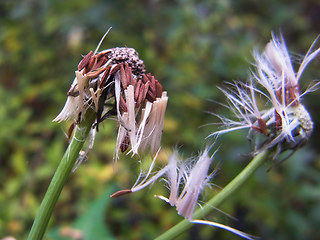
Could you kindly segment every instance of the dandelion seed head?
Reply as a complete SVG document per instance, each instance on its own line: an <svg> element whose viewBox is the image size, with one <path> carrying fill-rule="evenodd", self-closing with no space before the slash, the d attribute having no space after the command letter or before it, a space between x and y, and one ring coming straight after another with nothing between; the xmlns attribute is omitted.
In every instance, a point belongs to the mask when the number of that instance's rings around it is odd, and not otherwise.
<svg viewBox="0 0 320 240"><path fill-rule="evenodd" d="M291 58L286 46L283 36L278 37L273 34L271 40L266 46L264 52L254 51L255 65L255 70L251 72L248 83L236 82L228 84L226 88L220 88L227 98L229 102L229 106L235 118L229 118L222 116L218 116L221 120L224 128L215 132L210 135L211 136L222 134L233 131L248 128L250 135L255 135L264 134L264 139L262 144L257 144L259 150L278 146L283 151L300 147L309 139L313 130L313 123L309 113L305 107L301 104L301 97L309 92L314 91L318 83L312 86L303 93L300 92L299 80L308 63L320 53L320 47L312 52L313 43L303 60L297 72L294 71ZM262 106L257 106L258 98L266 103Z"/></svg>
<svg viewBox="0 0 320 240"><path fill-rule="evenodd" d="M76 76L67 93L67 100L63 109L54 120L58 122L69 120L80 123L85 114L89 109L96 114L96 120L92 127L98 131L100 123L111 117L116 117L118 121L119 125L117 140L114 159L117 160L120 152L124 152L130 149L128 153L136 154L149 150L153 155L159 149L163 127L164 116L168 99L167 95L158 80L151 74L147 73L143 60L140 59L135 49L126 47L117 47L97 52L107 32L98 45L95 51L89 51L78 64L78 68L75 72Z"/></svg>

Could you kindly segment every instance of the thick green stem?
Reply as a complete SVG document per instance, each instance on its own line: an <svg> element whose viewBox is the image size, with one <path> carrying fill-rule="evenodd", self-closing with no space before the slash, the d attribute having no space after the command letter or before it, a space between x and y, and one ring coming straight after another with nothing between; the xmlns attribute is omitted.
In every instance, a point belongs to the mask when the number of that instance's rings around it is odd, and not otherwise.
<svg viewBox="0 0 320 240"><path fill-rule="evenodd" d="M193 218L196 219L200 218L209 213L215 208L213 207L218 207L222 203L244 184L247 179L254 174L255 171L263 164L266 159L267 152L263 151L252 159L252 160L243 171L238 174L231 182L216 195L203 206L203 208L199 209L194 213ZM179 235L186 230L190 228L193 224L189 222L189 221L185 219L155 239L158 240L168 240L176 238Z"/></svg>
<svg viewBox="0 0 320 240"><path fill-rule="evenodd" d="M27 240L39 240L43 237L54 208L62 190L74 166L77 159L78 159L79 153L88 135L95 118L95 114L91 111L87 111L85 117L80 124L76 128L74 136L61 161L54 175L42 202L39 209L30 232Z"/></svg>

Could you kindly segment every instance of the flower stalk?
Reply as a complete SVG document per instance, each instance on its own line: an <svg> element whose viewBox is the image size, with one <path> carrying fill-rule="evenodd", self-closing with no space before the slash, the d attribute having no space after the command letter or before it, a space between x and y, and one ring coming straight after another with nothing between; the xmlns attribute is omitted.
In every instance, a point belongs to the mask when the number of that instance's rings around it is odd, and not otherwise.
<svg viewBox="0 0 320 240"><path fill-rule="evenodd" d="M251 160L251 161L242 172L241 172L225 187L216 195L207 202L202 208L197 210L193 215L193 219L197 219L202 217L208 214L221 204L225 201L241 187L256 171L267 159L268 151L262 151ZM161 235L156 238L156 240L167 240L174 239L193 225L189 220L185 219Z"/></svg>
<svg viewBox="0 0 320 240"><path fill-rule="evenodd" d="M35 219L28 237L28 240L38 240L42 239L55 206L62 190L79 156L79 153L82 148L85 141L91 129L92 125L95 120L95 116L94 111L88 110L85 115L83 119L76 129L73 137L54 175L46 193L43 199Z"/></svg>

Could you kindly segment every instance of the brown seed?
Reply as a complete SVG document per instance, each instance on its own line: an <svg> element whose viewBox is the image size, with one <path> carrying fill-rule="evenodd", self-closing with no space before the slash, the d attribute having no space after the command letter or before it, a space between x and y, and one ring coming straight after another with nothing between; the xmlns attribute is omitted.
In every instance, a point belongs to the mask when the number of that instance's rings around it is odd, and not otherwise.
<svg viewBox="0 0 320 240"><path fill-rule="evenodd" d="M106 70L106 68L102 68L95 71L92 71L86 74L87 77L91 79L97 78L102 72Z"/></svg>
<svg viewBox="0 0 320 240"><path fill-rule="evenodd" d="M128 83L128 85L133 85L132 78L132 71L131 66L130 68L127 62L125 64L125 72Z"/></svg>
<svg viewBox="0 0 320 240"><path fill-rule="evenodd" d="M147 82L144 86L143 94L142 98L143 100L142 101L147 98L146 97L146 96L149 89L149 82Z"/></svg>
<svg viewBox="0 0 320 240"><path fill-rule="evenodd" d="M143 73L142 78L143 83L147 84L145 83L149 82L149 80L145 74L144 75Z"/></svg>
<svg viewBox="0 0 320 240"><path fill-rule="evenodd" d="M129 111L127 110L127 106L125 101L123 97L122 96L121 94L120 96L119 107L121 112L125 112Z"/></svg>
<svg viewBox="0 0 320 240"><path fill-rule="evenodd" d="M146 99L151 102L153 102L156 98L156 97L155 93L152 92L150 88L149 89L147 93L146 98Z"/></svg>
<svg viewBox="0 0 320 240"><path fill-rule="evenodd" d="M105 71L105 72L102 77L99 85L99 88L103 88L108 78L111 67L112 66L108 66Z"/></svg>
<svg viewBox="0 0 320 240"><path fill-rule="evenodd" d="M265 121L261 118L259 118L258 121L259 128L261 129L261 133L264 133L262 134L267 135L267 125Z"/></svg>
<svg viewBox="0 0 320 240"><path fill-rule="evenodd" d="M140 106L140 105L145 98L145 85L143 84L141 84L140 88L138 92L139 92L139 94L136 101L136 108L139 108Z"/></svg>
<svg viewBox="0 0 320 240"><path fill-rule="evenodd" d="M298 100L297 95L299 95L299 87L298 85L296 86L291 86L286 89L286 105L288 105L292 103L293 106L296 106L299 102L299 98Z"/></svg>
<svg viewBox="0 0 320 240"><path fill-rule="evenodd" d="M161 84L156 80L155 79L156 91L156 98L161 98L163 90L163 88Z"/></svg>
<svg viewBox="0 0 320 240"><path fill-rule="evenodd" d="M80 62L78 65L78 71L80 71L85 67L86 67L89 61L93 55L93 51L90 51Z"/></svg>
<svg viewBox="0 0 320 240"><path fill-rule="evenodd" d="M155 76L151 76L149 79L150 79L150 88L153 94L155 95L156 91L156 82L154 81L156 81L154 77Z"/></svg>
<svg viewBox="0 0 320 240"><path fill-rule="evenodd" d="M115 67L114 64L110 71L110 75L112 75L116 73L120 68L122 64L121 62L121 64L117 64Z"/></svg>
<svg viewBox="0 0 320 240"><path fill-rule="evenodd" d="M280 115L275 109L275 118L276 130L278 131L282 129L282 120Z"/></svg>
<svg viewBox="0 0 320 240"><path fill-rule="evenodd" d="M127 79L125 71L123 66L121 63L120 70L120 80L122 84L123 89L127 89L128 83L128 79Z"/></svg>
<svg viewBox="0 0 320 240"><path fill-rule="evenodd" d="M256 121L258 121L258 126L260 127L257 127L253 125L252 124L252 128L258 132L259 132L265 135L266 137L267 135L267 126L265 121L261 118L260 118Z"/></svg>
<svg viewBox="0 0 320 240"><path fill-rule="evenodd" d="M112 198L113 198L128 194L132 192L130 189L126 189L128 190L121 190L114 193L109 196Z"/></svg>
<svg viewBox="0 0 320 240"><path fill-rule="evenodd" d="M136 85L135 83L134 97L135 101L137 101L139 94L141 82L141 81L140 79L137 83Z"/></svg>
<svg viewBox="0 0 320 240"><path fill-rule="evenodd" d="M102 67L108 60L104 55L96 55L97 61L97 62L94 67L94 69Z"/></svg>
<svg viewBox="0 0 320 240"><path fill-rule="evenodd" d="M88 63L85 68L85 72L83 73L87 73L92 70L93 70L93 67L96 63L97 59L94 55L93 57L91 57Z"/></svg>

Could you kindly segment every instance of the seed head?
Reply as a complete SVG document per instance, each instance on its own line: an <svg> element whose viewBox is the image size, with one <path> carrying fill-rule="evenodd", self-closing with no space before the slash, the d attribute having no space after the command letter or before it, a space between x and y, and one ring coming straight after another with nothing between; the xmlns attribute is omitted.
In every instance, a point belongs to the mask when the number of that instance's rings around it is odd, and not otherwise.
<svg viewBox="0 0 320 240"><path fill-rule="evenodd" d="M160 83L155 78L152 74L147 73L143 62L139 57L137 52L132 48L122 47L112 48L98 52L98 49L105 36L104 36L95 51L91 51L81 60L75 73L76 76L67 94L67 100L64 107L58 116L53 120L59 122L67 120L72 120L76 123L80 123L87 110L90 109L94 111L96 115L96 120L92 128L98 131L100 123L106 119L112 117L116 117L119 123L117 142L114 157L117 160L119 151L123 152L130 148L133 154L137 154L138 150L145 151L148 149L154 154L160 146L164 117L168 98Z"/></svg>
<svg viewBox="0 0 320 240"><path fill-rule="evenodd" d="M312 52L313 43L311 47L302 61L297 72L295 72L284 40L282 36L279 38L273 35L271 40L266 46L265 51L261 54L257 51L253 52L256 62L255 67L255 71L252 71L250 79L247 83L236 82L227 84L227 88L219 88L228 99L230 108L237 118L236 120L230 119L222 116L218 116L222 121L224 128L210 135L211 136L249 127L249 136L261 134L265 137L264 142L258 146L258 151L262 149L270 148L276 145L280 148L280 152L289 149L295 149L302 146L310 137L313 129L313 123L307 110L301 103L301 97L311 91L315 90L318 82L302 93L300 91L299 81L302 73L309 62L315 58L320 52L320 48Z"/></svg>

